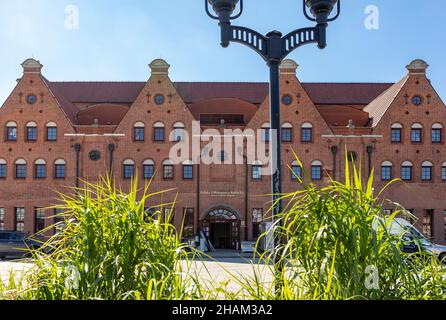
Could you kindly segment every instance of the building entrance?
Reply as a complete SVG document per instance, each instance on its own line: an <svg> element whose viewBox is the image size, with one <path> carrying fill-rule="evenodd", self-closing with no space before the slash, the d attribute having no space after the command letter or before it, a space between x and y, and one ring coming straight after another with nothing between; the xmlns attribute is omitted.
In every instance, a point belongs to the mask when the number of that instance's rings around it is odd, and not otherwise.
<svg viewBox="0 0 446 320"><path fill-rule="evenodd" d="M202 229L215 249L239 249L239 240L240 220L237 215L233 210L227 208L219 207L220 208L215 208L209 211L206 217L202 222Z"/></svg>

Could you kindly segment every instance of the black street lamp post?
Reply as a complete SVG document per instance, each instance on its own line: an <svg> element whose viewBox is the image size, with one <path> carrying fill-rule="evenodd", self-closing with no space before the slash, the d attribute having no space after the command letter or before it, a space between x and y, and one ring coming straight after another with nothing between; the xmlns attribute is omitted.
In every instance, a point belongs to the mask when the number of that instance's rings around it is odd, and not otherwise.
<svg viewBox="0 0 446 320"><path fill-rule="evenodd" d="M286 56L299 47L311 43L317 43L320 49L324 49L326 45L326 30L329 22L336 20L340 13L340 0L303 0L303 10L306 18L317 23L315 27L303 28L295 30L283 37L279 31L273 31L264 36L249 28L231 25L231 21L240 17L243 12L244 0L205 0L206 13L213 19L218 20L221 31L221 45L225 48L229 46L230 42L235 42L243 44L254 50L266 61L270 71L270 116L272 136L270 140L271 146L272 186L273 207L272 212L273 222L277 223L277 217L282 211L280 196L282 192L281 185L281 161L280 108L280 93L279 66ZM281 242L281 235L276 231L274 245L275 249ZM330 18L331 13L337 4L337 12L335 16ZM232 15L240 2L240 10L236 15ZM216 15L210 14L209 5L211 5ZM311 16L307 11L311 11Z"/></svg>

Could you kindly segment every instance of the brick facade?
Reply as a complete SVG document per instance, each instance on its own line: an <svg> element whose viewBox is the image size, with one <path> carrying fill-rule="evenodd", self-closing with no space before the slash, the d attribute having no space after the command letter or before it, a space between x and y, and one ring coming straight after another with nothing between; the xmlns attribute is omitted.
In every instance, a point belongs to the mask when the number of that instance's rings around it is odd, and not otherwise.
<svg viewBox="0 0 446 320"><path fill-rule="evenodd" d="M47 208L57 203L56 191L69 192L69 188L84 180L94 181L111 170L118 184L126 190L132 180L125 179L124 164L131 162L142 186L144 182L143 163L153 163L156 174L150 191L176 190L155 198L147 207L176 200L174 224L181 228L184 209L193 209L193 233L203 229L221 236L217 241L220 247L231 246L239 240L252 240L256 230L253 218L253 210L262 208L264 216L268 216L270 184L268 175L254 180L252 163L207 165L190 156L193 174L191 180L183 176L183 165L174 165L173 180L163 177L163 163L169 160L169 152L177 142L170 139L170 135L180 123L188 134L192 132L192 121L202 120L201 129L213 129L221 133L226 129L260 129L269 122L268 85L261 83L173 83L168 76L169 65L165 61L155 60L150 66L152 74L147 83L61 83L48 81L41 73L42 65L37 60L29 59L23 63L24 74L0 110L0 163L6 166L6 177L0 177L0 207L5 210L4 229L11 230L17 229L16 208L25 208L24 231L31 234L36 231L36 208ZM361 161L365 175L373 166L378 190L388 182L381 180L381 164L386 161L392 164L392 178L400 178L403 163L412 163L412 180L397 183L386 191L385 196L413 211L419 219L419 229L429 230L427 216L431 214L431 236L438 243L445 243L446 179L446 156L444 129L439 131L443 137L438 144L431 141L431 129L446 126L446 107L426 76L427 64L420 60L413 61L408 67L409 72L402 80L394 84L317 84L301 83L296 76L297 64L288 59L281 67L281 88L284 99L281 107L282 121L291 131L291 141L283 141L283 188L285 192L293 191L297 186L288 167L293 164L295 151L309 174L313 163L322 167L322 179L316 183L328 183L329 176L343 180L345 150L356 153L357 165ZM223 222L208 217L218 211L231 214L234 240L230 243L223 237L227 231L215 226L212 222ZM430 162L432 166L430 181L421 181L421 164ZM391 126L397 123L401 128L402 142L391 142ZM37 125L37 141L27 141L27 127L32 122ZM57 141L48 141L46 134L48 124L57 126ZM421 127L422 138L420 143L411 142L411 127ZM46 176L43 180L36 177L36 163L46 163ZM26 163L27 174L23 180L15 176L18 163ZM55 163L64 163L66 172L62 179L56 179ZM17 141L8 141L8 125L15 124ZM155 141L155 127L164 127L164 141ZM141 128L144 135L143 141L135 141L134 126ZM303 141L302 127L311 128L311 141ZM54 223L53 210L47 209L45 225ZM202 141L200 147L205 148L208 142ZM92 150L99 159L92 160ZM234 157L240 150L231 150ZM227 122L212 121L221 118Z"/></svg>

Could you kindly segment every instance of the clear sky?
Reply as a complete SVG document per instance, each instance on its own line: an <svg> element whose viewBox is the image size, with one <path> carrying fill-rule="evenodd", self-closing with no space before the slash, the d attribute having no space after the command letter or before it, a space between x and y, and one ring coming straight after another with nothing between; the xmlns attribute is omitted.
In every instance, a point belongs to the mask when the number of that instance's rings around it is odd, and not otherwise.
<svg viewBox="0 0 446 320"><path fill-rule="evenodd" d="M253 51L238 44L231 45L229 49L220 48L218 24L205 15L203 0L32 0L0 0L0 60L0 104L4 101L23 72L19 64L30 56L39 59L44 66L44 75L51 81L86 81L95 80L118 81L145 81L149 76L148 63L155 58L165 58L171 65L171 78L175 81L268 81L268 73L264 62ZM415 58L425 59L430 65L429 76L442 98L446 100L446 43L444 20L444 0L343 0L343 11L341 17L330 25L328 33L328 48L322 51L314 45L302 47L289 56L300 64L298 75L302 82L396 82L406 74L405 66ZM264 33L276 29L286 33L296 28L313 25L303 17L301 0L245 0L245 14L234 23L252 28ZM370 30L364 25L368 15L364 12L368 5L375 5L379 10L379 29ZM70 4L79 9L79 28L67 28L66 23L69 16L65 11Z"/></svg>

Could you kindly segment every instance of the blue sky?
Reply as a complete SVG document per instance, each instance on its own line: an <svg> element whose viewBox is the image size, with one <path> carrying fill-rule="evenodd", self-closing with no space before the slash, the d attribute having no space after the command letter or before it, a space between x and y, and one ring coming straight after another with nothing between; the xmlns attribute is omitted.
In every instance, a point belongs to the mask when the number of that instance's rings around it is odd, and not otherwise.
<svg viewBox="0 0 446 320"><path fill-rule="evenodd" d="M268 81L268 73L264 61L248 48L235 44L226 49L219 47L219 30L216 23L205 15L202 0L36 0L1 0L0 15L0 58L2 62L0 77L0 104L4 101L21 75L20 63L28 57L39 59L44 66L44 76L53 81L81 80L132 81L145 81L149 76L148 63L155 58L165 58L171 65L171 78L175 81ZM446 48L444 31L442 27L444 0L417 1L397 0L343 0L343 15L330 26L328 34L328 48L322 51L313 45L300 48L289 56L300 64L298 76L303 82L396 82L406 74L405 66L415 58L425 59L430 65L429 76L442 98L446 101ZM301 13L301 0L245 0L245 14L234 23L253 28L263 33L276 29L286 33L298 27L311 26ZM367 15L364 11L368 5L378 6L380 17L378 30L368 30L364 24ZM79 30L70 30L65 27L66 5L75 5L79 10Z"/></svg>

